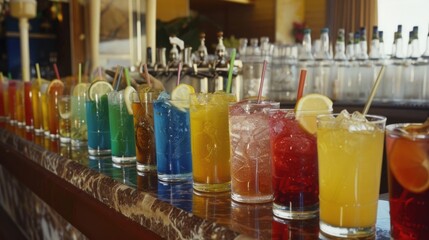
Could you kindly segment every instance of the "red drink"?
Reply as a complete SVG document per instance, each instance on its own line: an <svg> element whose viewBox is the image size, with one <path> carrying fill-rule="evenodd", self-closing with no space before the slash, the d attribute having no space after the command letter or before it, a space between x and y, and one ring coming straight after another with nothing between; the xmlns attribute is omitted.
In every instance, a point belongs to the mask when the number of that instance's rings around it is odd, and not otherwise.
<svg viewBox="0 0 429 240"><path fill-rule="evenodd" d="M429 239L429 136L428 132L417 132L410 129L409 124L395 124L387 126L386 141L386 147L388 162L389 196L391 228L391 235L392 239Z"/></svg>
<svg viewBox="0 0 429 240"><path fill-rule="evenodd" d="M16 124L16 109L15 111L16 105L16 93L17 85L15 81L11 80L9 80L8 91L8 95L9 99L8 103L9 109L9 115L8 115L11 126Z"/></svg>
<svg viewBox="0 0 429 240"><path fill-rule="evenodd" d="M282 218L291 219L304 219L316 217L318 213L318 196L319 192L318 185L318 162L317 153L316 136L303 129L295 118L294 110L270 110L270 128L271 150L273 162L272 177L274 194L273 211L274 215Z"/></svg>

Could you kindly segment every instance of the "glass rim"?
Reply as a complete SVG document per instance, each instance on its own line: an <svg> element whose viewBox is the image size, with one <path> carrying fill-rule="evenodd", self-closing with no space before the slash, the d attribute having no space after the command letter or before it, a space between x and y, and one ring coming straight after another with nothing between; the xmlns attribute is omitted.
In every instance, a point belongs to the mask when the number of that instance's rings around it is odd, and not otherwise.
<svg viewBox="0 0 429 240"><path fill-rule="evenodd" d="M399 131L395 131L396 128L401 127L405 127L411 125L423 125L423 123L394 123L386 126L386 135L392 135L414 139L429 139L429 133L418 133Z"/></svg>
<svg viewBox="0 0 429 240"><path fill-rule="evenodd" d="M231 106L236 104L239 105L261 105L261 106L265 105L269 105L273 106L274 105L279 105L280 107L280 102L271 100L262 100L259 104L256 99L252 99L250 100L243 100L235 102L232 102L228 104Z"/></svg>
<svg viewBox="0 0 429 240"><path fill-rule="evenodd" d="M368 123L379 124L377 123L382 123L386 122L387 118L384 116L380 115L366 114L365 117ZM317 116L317 121L331 121L335 119L336 119L337 116L341 115L341 113L332 113L328 114L322 114ZM335 118L326 118L330 116L332 116ZM372 119L367 119L370 118Z"/></svg>
<svg viewBox="0 0 429 240"><path fill-rule="evenodd" d="M322 111L312 110L301 110L297 111L293 108L281 108L277 109L273 108L272 109L268 109L265 111L272 112L293 112L294 114L297 112L302 113L300 114L304 114L319 113L317 114L313 114L317 116L322 115L327 115L332 114L333 109L328 110L323 112Z"/></svg>

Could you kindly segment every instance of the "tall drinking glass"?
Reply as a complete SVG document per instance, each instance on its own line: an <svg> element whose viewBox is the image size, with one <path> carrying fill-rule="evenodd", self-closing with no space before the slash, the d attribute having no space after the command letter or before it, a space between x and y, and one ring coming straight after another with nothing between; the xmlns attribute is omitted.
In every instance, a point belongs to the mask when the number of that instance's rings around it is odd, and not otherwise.
<svg viewBox="0 0 429 240"><path fill-rule="evenodd" d="M87 141L88 135L86 115L86 107L87 93L88 83L79 83L73 88L71 96L71 114L70 118L71 122L71 142L72 146L87 146Z"/></svg>
<svg viewBox="0 0 429 240"><path fill-rule="evenodd" d="M33 80L32 84L31 89L32 96L31 97L33 113L33 125L34 131L36 135L41 135L43 132L43 126L42 99L41 101L42 93L42 85L46 85L45 86L44 90L46 91L48 82L45 80Z"/></svg>
<svg viewBox="0 0 429 240"><path fill-rule="evenodd" d="M40 100L42 116L42 126L43 132L45 136L49 137L49 114L48 99L48 95L47 91L49 84L50 83L45 83L47 84L42 84L40 88L41 96Z"/></svg>
<svg viewBox="0 0 429 240"><path fill-rule="evenodd" d="M330 236L345 238L353 238L373 236L375 232L375 227L379 194L384 137L384 129L387 118L380 116L355 114L341 113L342 114L324 115L318 116L317 145L319 169L319 176L320 226L321 232Z"/></svg>
<svg viewBox="0 0 429 240"><path fill-rule="evenodd" d="M88 152L90 156L102 156L111 154L111 139L109 121L109 117L108 98L107 94L100 95L98 94L94 94L95 100L88 99L86 102L86 115L88 135Z"/></svg>
<svg viewBox="0 0 429 240"><path fill-rule="evenodd" d="M231 197L234 201L248 203L253 203L270 202L273 198L271 161L270 146L269 118L264 112L265 110L279 108L279 102L262 101L260 104L254 101L243 101L229 106L229 132L231 151Z"/></svg>
<svg viewBox="0 0 429 240"><path fill-rule="evenodd" d="M135 137L133 119L133 115L128 112L125 101L124 94L124 90L108 93L109 124L110 128L111 140L111 146L112 162L119 164L125 164L135 162L136 158L135 143Z"/></svg>
<svg viewBox="0 0 429 240"><path fill-rule="evenodd" d="M236 101L235 95L227 94L223 92L217 92L212 94L206 93L196 94L192 94L190 98L190 116L191 138L192 159L193 173L193 188L198 191L205 192L220 192L229 191L231 183L230 168L230 154L228 116L228 104Z"/></svg>
<svg viewBox="0 0 429 240"><path fill-rule="evenodd" d="M23 100L24 108L25 123L25 127L28 132L34 128L34 119L32 103L32 82L24 82Z"/></svg>
<svg viewBox="0 0 429 240"><path fill-rule="evenodd" d="M316 127L316 115L322 113L313 111L296 111L293 109L277 109L268 111L270 118L270 133L272 161L272 178L274 194L273 211L275 216L286 219L306 219L318 217L319 205L318 159L317 154L316 133L308 131L305 124L314 124ZM323 114L328 114L332 111L327 111Z"/></svg>
<svg viewBox="0 0 429 240"><path fill-rule="evenodd" d="M158 178L163 181L171 182L186 181L192 178L192 163L190 139L190 129L188 101L173 101L165 99L159 99L154 102L155 137L157 165Z"/></svg>
<svg viewBox="0 0 429 240"><path fill-rule="evenodd" d="M425 128L421 124L401 123L386 126L386 148L388 164L389 195L391 230L391 239L429 239L429 137L428 124Z"/></svg>
<svg viewBox="0 0 429 240"><path fill-rule="evenodd" d="M138 92L134 92L132 96L133 100L132 104L134 120L134 125L136 148L137 171L144 172L156 170L157 161L156 160L155 139L154 130L153 101L158 98L159 91L155 92L147 92L140 88Z"/></svg>
<svg viewBox="0 0 429 240"><path fill-rule="evenodd" d="M70 119L71 113L71 97L68 95L64 95L59 98L58 106L59 116L59 134L60 142L63 143L68 143L70 142L71 134L71 123Z"/></svg>

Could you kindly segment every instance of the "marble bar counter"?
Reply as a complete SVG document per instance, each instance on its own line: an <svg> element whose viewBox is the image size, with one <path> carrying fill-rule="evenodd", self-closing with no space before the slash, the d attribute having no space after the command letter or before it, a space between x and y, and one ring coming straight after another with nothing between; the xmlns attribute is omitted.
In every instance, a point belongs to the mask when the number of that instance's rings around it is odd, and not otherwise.
<svg viewBox="0 0 429 240"><path fill-rule="evenodd" d="M17 129L0 129L0 205L28 239L247 239L325 239L319 232L318 219L303 221L287 221L274 218L271 211L271 204L241 204L231 201L230 193L207 195L198 194L193 191L191 182L176 184L169 184L158 181L156 173L137 174L135 166L118 166L113 164L110 158L100 159L89 159L86 149L73 149L68 145L62 145L58 142ZM373 239L389 239L389 225L388 202L380 199L376 235Z"/></svg>

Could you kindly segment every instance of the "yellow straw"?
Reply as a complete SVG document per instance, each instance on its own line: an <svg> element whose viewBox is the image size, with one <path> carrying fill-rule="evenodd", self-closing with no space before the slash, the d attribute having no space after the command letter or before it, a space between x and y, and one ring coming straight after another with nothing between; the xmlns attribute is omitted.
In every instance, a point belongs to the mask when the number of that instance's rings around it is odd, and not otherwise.
<svg viewBox="0 0 429 240"><path fill-rule="evenodd" d="M385 66L383 65L381 68L376 80L373 86L370 94L364 108L363 113L364 117L366 115L372 102L383 75L385 70Z"/></svg>
<svg viewBox="0 0 429 240"><path fill-rule="evenodd" d="M81 81L81 76L82 72L81 74L82 68L81 63L79 63L78 69L79 67L78 74L78 82L80 85Z"/></svg>
<svg viewBox="0 0 429 240"><path fill-rule="evenodd" d="M41 81L41 77L39 64L37 62L36 64L36 68L37 80L40 87Z"/></svg>
<svg viewBox="0 0 429 240"><path fill-rule="evenodd" d="M0 82L3 82L4 78L3 74L4 73L0 72Z"/></svg>

